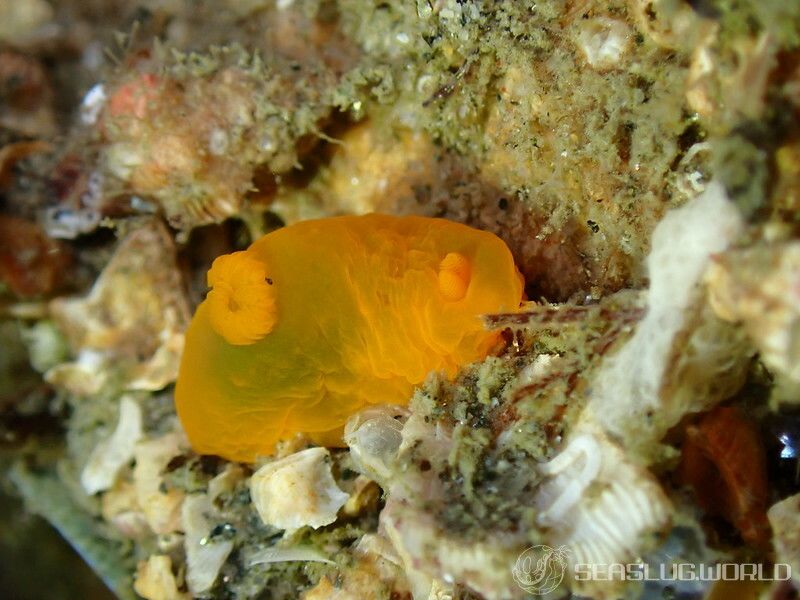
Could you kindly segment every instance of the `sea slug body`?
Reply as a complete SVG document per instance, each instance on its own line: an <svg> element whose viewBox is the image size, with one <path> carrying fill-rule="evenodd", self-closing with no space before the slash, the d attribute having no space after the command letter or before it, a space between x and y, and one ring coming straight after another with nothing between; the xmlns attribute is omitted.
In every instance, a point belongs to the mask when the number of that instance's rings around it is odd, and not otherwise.
<svg viewBox="0 0 800 600"><path fill-rule="evenodd" d="M517 310L523 294L523 281L505 244L492 234L441 219L370 215L338 217L301 222L268 234L243 251L217 258L208 274L210 292L197 311L188 330L176 391L177 412L196 452L219 455L232 460L250 461L273 450L276 441L304 431L322 443L340 443L342 426L350 415L371 404L407 404L413 390L432 371L443 371L452 377L459 367L484 357L499 343L499 333L486 331L479 316L487 313Z"/></svg>

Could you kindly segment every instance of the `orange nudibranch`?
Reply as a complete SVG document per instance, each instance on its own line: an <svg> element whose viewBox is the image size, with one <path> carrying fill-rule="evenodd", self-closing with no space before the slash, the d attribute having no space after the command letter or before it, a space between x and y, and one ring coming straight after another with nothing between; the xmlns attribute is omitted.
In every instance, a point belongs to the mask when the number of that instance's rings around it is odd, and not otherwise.
<svg viewBox="0 0 800 600"><path fill-rule="evenodd" d="M487 313L517 311L523 295L523 280L506 245L495 235L442 219L370 215L338 217L300 222L263 236L246 250L217 258L207 276L211 291L199 307L188 330L175 394L178 413L195 451L246 462L273 451L276 442L301 431L326 442L340 442L341 428L350 415L371 404L407 404L415 388L432 371L442 371L452 378L460 367L485 357L500 342L499 333L486 330L479 316Z"/></svg>

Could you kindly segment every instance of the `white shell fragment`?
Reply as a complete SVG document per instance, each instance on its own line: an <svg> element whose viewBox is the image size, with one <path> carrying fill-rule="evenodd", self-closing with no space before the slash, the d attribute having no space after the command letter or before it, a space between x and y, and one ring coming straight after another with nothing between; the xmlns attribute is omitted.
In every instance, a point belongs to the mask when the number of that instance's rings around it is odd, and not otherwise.
<svg viewBox="0 0 800 600"><path fill-rule="evenodd" d="M414 598L452 598L452 583L458 581L487 598L519 598L520 589L513 579L510 567L523 547L528 533L521 528L518 532L497 531L484 540L467 539L449 534L436 517L436 507L447 502L443 484L434 469L424 471L395 469L392 479L388 482L386 503L380 514L379 533L390 543L389 554L384 557L401 565ZM435 464L446 464L453 444L453 431L447 424L427 422L419 413L414 413L406 421L402 430L402 442L398 451L401 461L408 452L425 457Z"/></svg>
<svg viewBox="0 0 800 600"><path fill-rule="evenodd" d="M522 539L503 533L483 541L459 540L443 534L440 524L433 515L423 507L390 495L380 515L380 530L391 543L394 552L397 556L415 598L452 598L452 595L435 595L448 590L452 593L452 581L468 582L470 587L484 597L493 599L518 597L518 588L512 579L510 566L521 549ZM442 500L438 497L432 500L437 502Z"/></svg>
<svg viewBox="0 0 800 600"><path fill-rule="evenodd" d="M776 557L775 562L784 563L790 565L794 583L800 582L800 493L782 500L771 507L767 514L773 533L773 543L775 547Z"/></svg>
<svg viewBox="0 0 800 600"><path fill-rule="evenodd" d="M152 533L144 514L138 504L135 487L133 483L122 478L118 478L113 487L103 493L101 497L101 513L104 519L114 527L119 534L126 538L133 539L141 539Z"/></svg>
<svg viewBox="0 0 800 600"><path fill-rule="evenodd" d="M81 484L88 495L107 490L112 487L120 470L133 459L135 446L142 436L142 414L138 403L130 396L123 396L120 401L118 425L112 435L95 446L81 474Z"/></svg>
<svg viewBox="0 0 800 600"><path fill-rule="evenodd" d="M234 545L232 540L217 540L208 537L215 524L212 518L217 512L213 506L211 497L206 494L194 494L189 496L184 500L181 513L181 522L185 533L184 544L187 568L186 579L189 588L193 595L201 594L211 588Z"/></svg>
<svg viewBox="0 0 800 600"><path fill-rule="evenodd" d="M338 487L332 475L330 463L330 454L326 448L316 447L296 453L261 467L251 478L251 497L260 517L264 523L282 529L294 530L306 526L316 528L335 522L338 511L348 499L348 495Z"/></svg>
<svg viewBox="0 0 800 600"><path fill-rule="evenodd" d="M289 548L275 547L270 547L255 553L248 562L249 565L253 565L273 563L298 561L303 562L320 562L330 564L335 564L335 562L329 559L321 552L315 548L305 547L293 547Z"/></svg>
<svg viewBox="0 0 800 600"><path fill-rule="evenodd" d="M163 473L164 469L172 458L182 453L185 441L181 433L173 432L158 438L139 442L135 449L136 464L134 469L133 478L137 501L151 529L157 534L167 534L180 529L181 505L184 499L184 494L181 490L174 488L167 491L162 491Z"/></svg>
<svg viewBox="0 0 800 600"><path fill-rule="evenodd" d="M134 583L134 589L138 595L148 600L179 600L189 598L188 594L179 592L178 586L172 570L172 562L169 556L163 555L151 555L147 560L139 563Z"/></svg>
<svg viewBox="0 0 800 600"><path fill-rule="evenodd" d="M632 38L632 31L624 22L604 17L600 17L582 23L580 31L577 37L577 44L591 67L601 71L617 67L630 46Z"/></svg>

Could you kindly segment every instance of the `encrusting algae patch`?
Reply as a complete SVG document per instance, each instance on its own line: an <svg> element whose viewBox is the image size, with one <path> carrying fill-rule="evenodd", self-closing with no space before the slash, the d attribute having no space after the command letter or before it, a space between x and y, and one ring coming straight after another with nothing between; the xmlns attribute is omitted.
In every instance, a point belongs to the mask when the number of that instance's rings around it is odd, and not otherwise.
<svg viewBox="0 0 800 600"><path fill-rule="evenodd" d="M211 291L196 312L188 331L176 392L176 408L194 449L199 453L216 454L232 460L250 461L273 450L275 442L299 432L310 433L317 441L334 445L341 443L341 428L350 415L369 404L406 404L413 390L432 371L442 371L452 378L461 366L485 357L499 342L499 333L485 330L480 315L517 310L523 294L523 281L505 244L493 234L441 219L372 215L304 221L266 235L246 250L217 258L207 276Z"/></svg>

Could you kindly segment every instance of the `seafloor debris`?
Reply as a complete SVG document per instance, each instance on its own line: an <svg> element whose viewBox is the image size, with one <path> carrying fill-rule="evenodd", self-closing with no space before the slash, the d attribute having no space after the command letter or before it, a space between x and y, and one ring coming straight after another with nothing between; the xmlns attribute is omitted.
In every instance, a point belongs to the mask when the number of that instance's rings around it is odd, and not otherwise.
<svg viewBox="0 0 800 600"><path fill-rule="evenodd" d="M776 560L791 565L794 581L798 580L797 574L800 567L800 518L800 496L796 495L787 498L773 505L768 512L769 521L774 535L773 539L776 555Z"/></svg>
<svg viewBox="0 0 800 600"><path fill-rule="evenodd" d="M96 446L81 474L81 483L86 493L91 495L101 491L106 491L112 487L120 470L134 458L135 446L142 436L142 420L141 409L134 398L126 396L120 399L119 420L116 428L111 436Z"/></svg>
<svg viewBox="0 0 800 600"><path fill-rule="evenodd" d="M308 526L315 528L335 522L338 511L348 499L348 495L338 487L331 473L329 452L324 448L317 447L305 450L266 464L253 474L250 485L251 489L251 497L255 507L264 523L280 529L293 530Z"/></svg>
<svg viewBox="0 0 800 600"><path fill-rule="evenodd" d="M742 332L718 319L708 308L701 284L703 275L713 254L725 250L742 232L741 216L727 198L720 184L713 181L704 192L684 206L666 215L654 232L651 252L647 260L650 282L647 298L647 312L633 336L620 351L604 362L593 389L589 408L602 427L631 447L651 447L688 413L703 410L732 395L741 386L752 351Z"/></svg>
<svg viewBox="0 0 800 600"><path fill-rule="evenodd" d="M710 302L717 315L729 322L741 322L748 334L758 347L762 360L777 373L795 382L800 382L800 242L769 243L763 242L744 249L733 250L723 254L713 262L707 276Z"/></svg>
<svg viewBox="0 0 800 600"><path fill-rule="evenodd" d="M518 559L528 547L550 547L563 569L550 594L599 598L722 597L733 582L578 578L581 563L661 566L682 563L740 562L789 565L800 578L800 438L796 407L800 399L800 3L777 0L490 1L486 0L180 0L153 2L0 1L0 468L27 505L55 525L120 598L485 599L525 598ZM342 355L362 413L330 415L326 401L263 427L245 409L197 416L216 442L224 423L228 457L259 461L249 465L194 451L175 413L175 382L191 311L206 295L206 272L215 257L239 251L268 232L311 218L370 212L444 218L494 233L507 245L525 281L526 303L482 318L497 348L480 361L402 378L402 407L386 406L387 377L364 377L380 367L367 352ZM329 324L342 306L316 260L299 314L308 338L286 342L327 373ZM243 447L303 418L343 425L343 435L281 438L270 457ZM464 264L444 252L433 293L457 303L465 289ZM378 299L387 291L369 256L350 282ZM396 328L394 358L421 359L413 327ZM274 356L246 372L250 401L263 400L257 383L275 375ZM746 582L763 597L782 597L795 582ZM188 353L206 374L220 366L202 342ZM443 326L443 320L409 295L410 317ZM386 311L369 323L377 348L386 345ZM354 349L362 340L349 319L340 328ZM244 395L243 375L230 388Z"/></svg>
<svg viewBox="0 0 800 600"><path fill-rule="evenodd" d="M39 297L51 294L64 284L70 261L70 252L60 241L49 238L42 229L35 224L26 220L5 215L0 215L0 281L19 297Z"/></svg>
<svg viewBox="0 0 800 600"><path fill-rule="evenodd" d="M188 594L180 592L174 575L172 571L172 561L168 555L152 555L147 560L142 562L138 565L134 584L134 589L137 594L147 600L177 600L189 597Z"/></svg>
<svg viewBox="0 0 800 600"><path fill-rule="evenodd" d="M702 417L698 423L687 428L682 455L680 476L695 489L699 503L708 514L720 513L735 525L744 539L755 546L767 547L770 533L766 518L768 495L765 452L755 425L744 417L739 410L731 407L718 407Z"/></svg>
<svg viewBox="0 0 800 600"><path fill-rule="evenodd" d="M183 344L183 334L189 318L187 304L180 275L176 267L174 245L165 228L157 222L146 222L125 237L86 298L57 298L51 302L50 310L54 320L67 339L76 360L53 367L46 375L48 381L78 394L91 394L99 391L113 371L123 389L156 391L174 381L177 375L178 363Z"/></svg>

